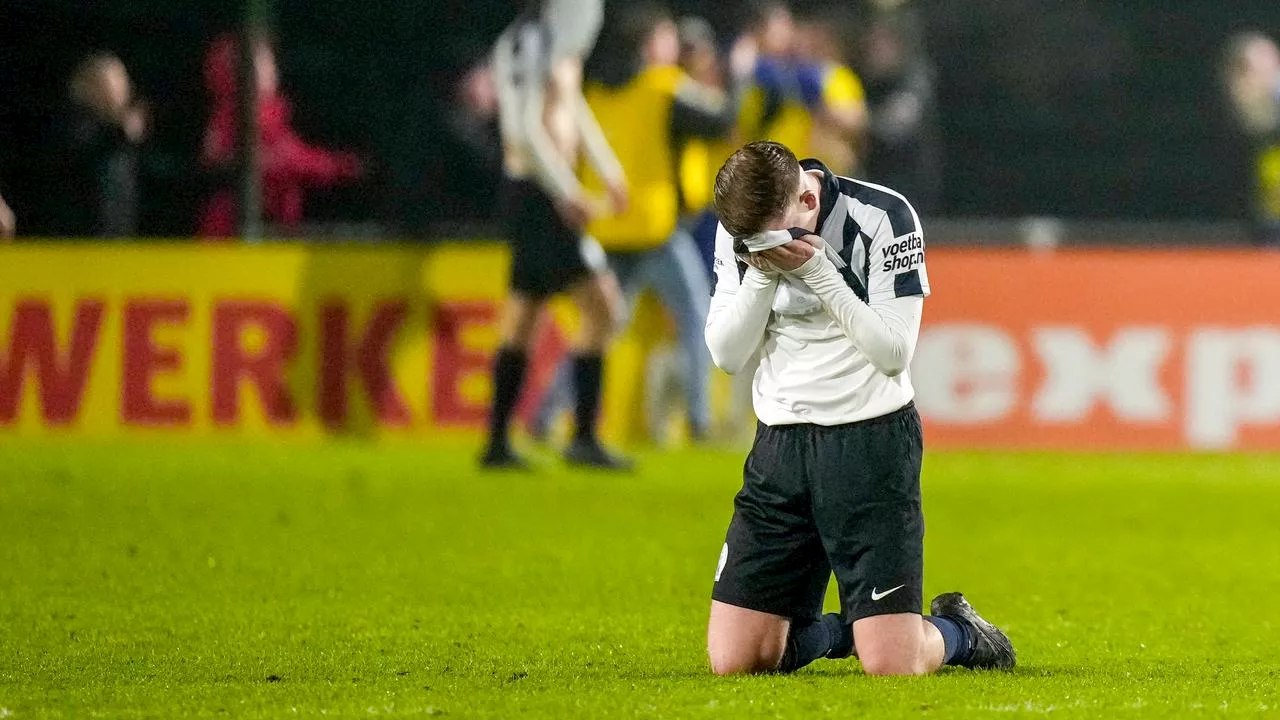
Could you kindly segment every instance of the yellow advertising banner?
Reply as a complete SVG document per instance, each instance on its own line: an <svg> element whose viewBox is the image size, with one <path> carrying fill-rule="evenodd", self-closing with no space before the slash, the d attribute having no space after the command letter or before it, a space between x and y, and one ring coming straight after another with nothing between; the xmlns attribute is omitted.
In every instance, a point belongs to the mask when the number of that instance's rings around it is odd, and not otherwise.
<svg viewBox="0 0 1280 720"><path fill-rule="evenodd" d="M13 246L0 249L0 435L33 436L68 434L98 437L160 432L213 436L291 436L404 434L482 427L489 397L489 360L497 344L497 321L507 280L507 253L501 245L478 243L431 247L202 246L147 244ZM607 434L619 440L631 433L640 356L627 363L625 351L654 344L633 336L621 341L623 360L611 363L606 418L613 418ZM573 331L574 313L566 302L558 302L544 330L522 412L550 385Z"/></svg>

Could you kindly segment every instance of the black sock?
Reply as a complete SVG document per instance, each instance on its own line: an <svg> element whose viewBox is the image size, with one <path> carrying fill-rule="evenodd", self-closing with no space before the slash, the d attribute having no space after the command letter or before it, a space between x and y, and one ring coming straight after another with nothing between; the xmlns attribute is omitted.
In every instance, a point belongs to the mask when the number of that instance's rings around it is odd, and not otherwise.
<svg viewBox="0 0 1280 720"><path fill-rule="evenodd" d="M829 623L829 627L832 634L832 640L831 645L825 657L829 659L844 659L856 654L853 632L852 623L846 621L838 614L829 614L824 616L823 620Z"/></svg>
<svg viewBox="0 0 1280 720"><path fill-rule="evenodd" d="M781 673L789 673L800 669L817 659L825 657L835 659L847 657L852 653L853 643L851 625L845 623L838 614L827 614L818 619L802 624L793 621L788 636L785 652L777 671Z"/></svg>
<svg viewBox="0 0 1280 720"><path fill-rule="evenodd" d="M505 447L508 442L508 426L520 395L527 364L527 357L523 351L503 346L499 351L494 362L493 379L493 401L490 419L490 444L494 447Z"/></svg>
<svg viewBox="0 0 1280 720"><path fill-rule="evenodd" d="M603 363L601 354L581 354L574 358L573 373L576 398L576 439L583 441L596 441L596 428L600 410L600 402L602 383L602 369Z"/></svg>
<svg viewBox="0 0 1280 720"><path fill-rule="evenodd" d="M925 616L924 620L936 626L944 639L944 665L950 665L963 666L969 662L971 654L971 631L966 623L947 616Z"/></svg>

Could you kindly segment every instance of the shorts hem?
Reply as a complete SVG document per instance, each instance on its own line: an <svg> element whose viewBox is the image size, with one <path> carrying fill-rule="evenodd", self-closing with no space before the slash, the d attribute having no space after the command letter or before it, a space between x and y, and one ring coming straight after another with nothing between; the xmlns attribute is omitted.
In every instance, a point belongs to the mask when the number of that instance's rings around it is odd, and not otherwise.
<svg viewBox="0 0 1280 720"><path fill-rule="evenodd" d="M789 620L795 617L793 609L765 602L748 600L722 592L713 591L712 600L722 603L745 609L781 617Z"/></svg>
<svg viewBox="0 0 1280 720"><path fill-rule="evenodd" d="M860 608L855 612L846 614L842 612L842 617L848 622L855 622L862 619L887 615L908 614L912 614L923 617L924 613L920 609L886 607L882 608L874 607L872 608Z"/></svg>

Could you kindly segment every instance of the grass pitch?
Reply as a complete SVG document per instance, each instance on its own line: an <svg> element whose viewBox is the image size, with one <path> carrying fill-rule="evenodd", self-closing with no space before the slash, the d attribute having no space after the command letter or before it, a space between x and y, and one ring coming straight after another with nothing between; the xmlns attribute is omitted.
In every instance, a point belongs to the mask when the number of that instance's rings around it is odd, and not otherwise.
<svg viewBox="0 0 1280 720"><path fill-rule="evenodd" d="M702 643L709 590L741 464L741 453L689 452L643 456L643 473L631 478L549 471L533 477L477 474L468 453L407 447L31 447L7 440L0 448L0 717L283 717L306 716L601 717L1000 717L1016 714L1111 718L1280 715L1280 623L1273 605L1280 592L1280 458L1256 456L1142 456L931 454L926 457L927 593L963 589L983 613L1007 628L1019 650L1020 668L1010 675L953 670L929 678L877 679L862 676L855 661L822 661L794 676L716 679L707 672Z"/></svg>

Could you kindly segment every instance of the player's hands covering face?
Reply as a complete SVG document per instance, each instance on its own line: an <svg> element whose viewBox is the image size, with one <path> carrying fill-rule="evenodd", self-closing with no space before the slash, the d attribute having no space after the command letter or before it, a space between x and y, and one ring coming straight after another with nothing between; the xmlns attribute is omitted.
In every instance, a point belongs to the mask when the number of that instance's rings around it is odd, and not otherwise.
<svg viewBox="0 0 1280 720"><path fill-rule="evenodd" d="M781 246L759 252L759 256L775 268L784 272L794 271L815 255L821 247L822 240L817 235L807 235Z"/></svg>
<svg viewBox="0 0 1280 720"><path fill-rule="evenodd" d="M770 276L776 275L778 271L772 264L758 253L746 253L738 255L738 258L752 267Z"/></svg>

